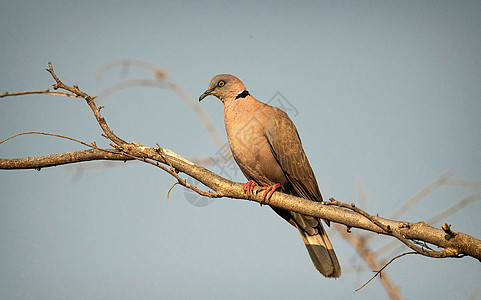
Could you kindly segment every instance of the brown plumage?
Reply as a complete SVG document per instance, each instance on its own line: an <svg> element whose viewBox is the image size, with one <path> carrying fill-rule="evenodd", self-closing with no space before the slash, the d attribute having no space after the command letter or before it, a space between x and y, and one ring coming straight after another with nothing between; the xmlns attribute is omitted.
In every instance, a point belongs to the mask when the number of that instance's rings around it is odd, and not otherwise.
<svg viewBox="0 0 481 300"><path fill-rule="evenodd" d="M252 180L262 186L271 186L279 182L282 192L290 194L314 201L322 201L322 197L314 174L303 149L296 127L286 113L282 110L259 101L249 94L241 81L233 75L222 74L214 77L210 82L208 89L200 96L199 101L209 95L213 95L219 98L224 104L224 119L228 140L234 159L248 180ZM312 260L317 269L326 277L340 277L341 269L335 253L326 233L319 219L301 214L280 209L273 208L276 212L299 230Z"/></svg>

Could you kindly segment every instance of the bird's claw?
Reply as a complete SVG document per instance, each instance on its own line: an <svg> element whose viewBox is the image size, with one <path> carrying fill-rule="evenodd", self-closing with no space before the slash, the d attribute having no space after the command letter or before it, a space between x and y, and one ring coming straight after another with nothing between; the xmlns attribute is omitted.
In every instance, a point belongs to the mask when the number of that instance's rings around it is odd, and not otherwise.
<svg viewBox="0 0 481 300"><path fill-rule="evenodd" d="M272 195L276 190L278 188L281 186L280 183L276 183L270 186L259 187L258 190L264 190L264 193L261 201L260 204L264 204L266 203L268 199L270 199ZM245 183L243 188L246 193L248 198L252 193L253 195L253 190L258 184L253 180L249 180L249 181Z"/></svg>
<svg viewBox="0 0 481 300"><path fill-rule="evenodd" d="M260 187L259 190L265 190L263 196L261 203L261 204L265 204L266 203L268 199L270 199L275 190L281 186L280 183L279 183L272 184L274 185L264 187Z"/></svg>
<svg viewBox="0 0 481 300"><path fill-rule="evenodd" d="M257 184L254 180L249 180L249 181L245 183L243 189L244 187L244 192L245 190L247 194L247 198L248 197L252 194L253 190L254 187L258 185Z"/></svg>

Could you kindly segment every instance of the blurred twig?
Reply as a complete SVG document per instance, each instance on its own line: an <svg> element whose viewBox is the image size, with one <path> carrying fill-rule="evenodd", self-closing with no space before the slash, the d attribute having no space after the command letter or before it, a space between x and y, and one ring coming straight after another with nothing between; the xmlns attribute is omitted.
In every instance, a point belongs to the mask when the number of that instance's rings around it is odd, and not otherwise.
<svg viewBox="0 0 481 300"><path fill-rule="evenodd" d="M125 80L107 87L100 93L99 98L104 98L113 93L123 89L135 86L150 86L169 89L177 94L196 114L199 119L203 124L219 148L223 147L226 143L215 127L208 116L200 105L177 83L173 77L169 75L166 71L152 63L140 60L132 59L119 59L107 63L100 66L96 73L97 82L101 83L103 75L107 70L120 67L123 76L126 76L129 72L131 67L134 67L150 71L151 71L154 79L135 79Z"/></svg>
<svg viewBox="0 0 481 300"><path fill-rule="evenodd" d="M339 226L335 226L338 233L356 250L359 255L369 266L370 270L380 270L379 272L384 269L376 260L376 256L366 243L366 240L362 237L365 237L365 234L356 234L356 235L348 233L343 227ZM398 289L394 284L387 273L384 271L381 278L380 276L380 281L383 286L391 299L403 299ZM354 292L356 292L362 288L374 278L377 274Z"/></svg>
<svg viewBox="0 0 481 300"><path fill-rule="evenodd" d="M427 218L427 223L434 225L451 215L452 215L469 204L473 202L481 199L481 194L479 193L475 193L466 197L454 205L450 207L442 212L428 219Z"/></svg>
<svg viewBox="0 0 481 300"><path fill-rule="evenodd" d="M420 191L413 196L403 205L394 213L389 218L397 219L410 209L413 206L422 199L447 182L450 177L452 173L449 171L444 172L438 179L425 187Z"/></svg>

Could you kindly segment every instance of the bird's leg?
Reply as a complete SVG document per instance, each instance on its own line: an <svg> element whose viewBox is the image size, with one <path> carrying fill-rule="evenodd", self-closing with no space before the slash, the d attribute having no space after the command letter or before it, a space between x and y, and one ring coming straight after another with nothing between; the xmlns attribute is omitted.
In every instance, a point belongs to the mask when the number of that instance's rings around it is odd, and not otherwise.
<svg viewBox="0 0 481 300"><path fill-rule="evenodd" d="M247 195L247 197L249 197L253 191L253 188L258 185L257 184L254 180L249 180L249 181L245 183L243 189L244 187L244 191L246 191Z"/></svg>
<svg viewBox="0 0 481 300"><path fill-rule="evenodd" d="M270 199L270 198L275 191L275 190L281 186L280 183L279 183L272 184L274 185L264 187L260 187L259 190L265 190L261 203L266 203L266 199Z"/></svg>

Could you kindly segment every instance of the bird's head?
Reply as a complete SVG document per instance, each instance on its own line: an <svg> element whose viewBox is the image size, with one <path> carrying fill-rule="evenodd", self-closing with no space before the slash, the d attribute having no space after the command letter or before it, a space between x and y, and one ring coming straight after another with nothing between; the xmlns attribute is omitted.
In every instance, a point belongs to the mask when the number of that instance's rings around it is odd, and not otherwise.
<svg viewBox="0 0 481 300"><path fill-rule="evenodd" d="M215 96L223 102L236 99L247 97L249 94L241 80L236 77L232 75L226 74L221 74L213 77L209 84L208 88L199 98L199 102L209 95Z"/></svg>

